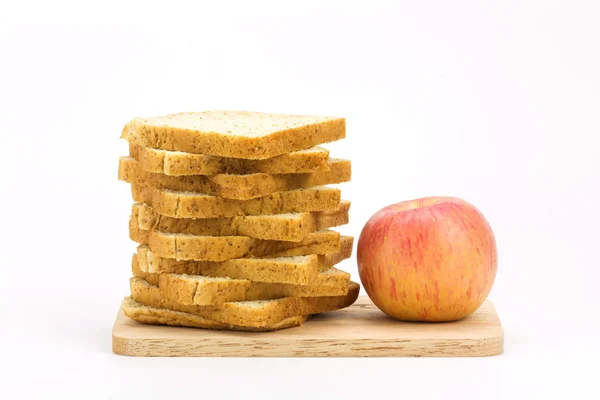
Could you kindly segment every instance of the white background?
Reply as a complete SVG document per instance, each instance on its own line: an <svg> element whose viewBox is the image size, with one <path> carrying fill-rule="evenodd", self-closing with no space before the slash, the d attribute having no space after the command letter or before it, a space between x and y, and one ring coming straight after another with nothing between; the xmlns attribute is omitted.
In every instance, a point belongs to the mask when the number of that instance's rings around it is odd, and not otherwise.
<svg viewBox="0 0 600 400"><path fill-rule="evenodd" d="M598 348L600 292L599 229L600 178L599 119L600 96L599 7L596 1L382 2L372 0L358 5L328 2L167 3L73 4L17 2L2 9L0 36L0 102L2 146L2 275L0 279L1 398L63 397L153 399L227 396L369 398L385 393L395 398L533 398L547 394L597 399ZM343 197L352 201L351 222L341 232L358 236L366 220L379 208L402 200L431 195L453 195L475 204L488 219L496 235L500 268L490 299L495 303L506 333L504 355L481 359L153 359L117 357L111 353L111 327L122 297L128 294L129 260L135 245L128 240L127 223L131 200L128 185L117 180L117 158L127 153L126 143L119 139L121 127L133 117L218 108L346 116L347 140L328 145L332 156L353 160L353 182L342 185ZM340 265L358 279L355 258ZM93 22L116 22L120 25L87 25Z"/></svg>

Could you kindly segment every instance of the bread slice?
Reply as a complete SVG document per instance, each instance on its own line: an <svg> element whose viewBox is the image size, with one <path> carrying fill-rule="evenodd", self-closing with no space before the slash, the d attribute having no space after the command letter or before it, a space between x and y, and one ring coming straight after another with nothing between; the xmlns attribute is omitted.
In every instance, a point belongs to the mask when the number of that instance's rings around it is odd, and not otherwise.
<svg viewBox="0 0 600 400"><path fill-rule="evenodd" d="M154 188L150 186L132 184L132 193L134 201L148 204L153 207L154 211L162 215L178 218L192 218L197 219L230 217L246 215L262 215L320 211L334 211L340 208L340 190L324 186L280 192L276 192L264 197L247 200L234 200L193 192L185 192Z"/></svg>
<svg viewBox="0 0 600 400"><path fill-rule="evenodd" d="M306 285L297 285L277 283L254 282L246 279L234 279L227 277L214 277L198 275L176 274L148 274L139 269L138 256L134 254L132 260L132 272L134 277L143 279L147 282L158 286L165 294L179 303L191 305L219 305L226 302L243 301L265 300L291 296L296 297L309 297L346 295L350 278L350 274L332 267L319 273Z"/></svg>
<svg viewBox="0 0 600 400"><path fill-rule="evenodd" d="M349 274L336 268L332 268L320 273L307 285L296 285L276 283L253 282L249 280L223 277L212 277L197 275L171 274L148 274L141 271L137 266L137 255L134 254L132 262L132 270L134 277L142 279L149 283L158 285L165 295L177 302L186 305L219 305L227 302L265 300L274 299L291 296L296 297L312 297L346 295L348 288Z"/></svg>
<svg viewBox="0 0 600 400"><path fill-rule="evenodd" d="M223 324L242 326L263 327L272 325L290 317L323 313L348 307L356 301L360 290L360 284L350 281L347 294L343 296L302 297L287 297L279 299L269 300L225 303L218 306L208 306L184 305L176 302L164 295L158 286L152 285L141 279L133 277L130 280L131 295L132 299L148 307L160 308L189 313Z"/></svg>
<svg viewBox="0 0 600 400"><path fill-rule="evenodd" d="M220 262L198 261L180 261L154 255L146 245L140 245L137 249L137 261L136 266L140 271L136 276L141 277L153 284L158 284L157 275L167 273L210 276L211 277L227 277L237 279L246 279L258 282L281 283L297 285L307 285L315 278L318 273L329 269L342 261L351 257L353 248L353 236L340 236L340 252L322 255L313 254L304 256L246 259L233 259Z"/></svg>
<svg viewBox="0 0 600 400"><path fill-rule="evenodd" d="M265 196L275 192L292 190L330 184L336 184L349 181L351 177L351 164L349 160L335 159L330 159L328 163L329 170L315 173L285 174L274 174L257 173L240 175L232 174L221 174L209 176L198 175L194 176L171 176L143 171L141 164L131 157L121 157L119 160L118 179L125 182L145 185L178 191L198 192L230 199L247 200Z"/></svg>
<svg viewBox="0 0 600 400"><path fill-rule="evenodd" d="M253 216L243 216L228 218L200 219L187 219L168 217L155 213L151 207L144 203L135 203L132 207L131 217L138 222L138 227L143 230L155 230L168 233L181 233L202 236L246 236L266 240L277 240L298 242L305 238L308 234L317 230L348 224L350 203L342 199L339 210L327 211Z"/></svg>
<svg viewBox="0 0 600 400"><path fill-rule="evenodd" d="M318 269L320 272L328 269L338 264L344 260L350 258L352 255L354 238L351 236L341 235L339 243L340 243L340 251L334 253L322 254L318 254L319 260Z"/></svg>
<svg viewBox="0 0 600 400"><path fill-rule="evenodd" d="M300 242L260 240L244 236L200 236L185 234L166 233L154 230L146 231L139 229L138 222L131 216L129 224L129 233L132 240L140 244L147 244L151 251L159 256L179 260L225 261L234 258L249 258L260 257L271 254L278 254L287 256L311 254L325 254L339 251L339 233L331 230L321 230L310 233ZM294 250L298 248L312 248L316 246L321 249L319 253L304 253L305 250Z"/></svg>
<svg viewBox="0 0 600 400"><path fill-rule="evenodd" d="M347 294L350 275L345 272L333 268L317 275L316 279L309 285L294 285L275 283L251 282L253 281L227 278L217 278L193 275L163 274L159 275L159 287L168 296L180 304L193 305L218 305L229 302L278 299L284 297L304 297L339 296Z"/></svg>
<svg viewBox="0 0 600 400"><path fill-rule="evenodd" d="M182 261L154 256L147 246L142 245L137 248L137 256L140 272L133 275L142 278L153 284L158 284L158 275L165 273L173 273L214 277L227 277L237 279L246 279L258 282L301 284L306 285L313 280L322 268L320 262L319 257L326 257L326 255L312 255L288 257L245 259L233 259L221 262L197 261Z"/></svg>
<svg viewBox="0 0 600 400"><path fill-rule="evenodd" d="M129 142L129 155L137 160L141 165L142 169L148 172L157 173L173 176L230 174L245 174L262 173L275 174L304 173L328 171L329 167L328 163L329 151L321 147L315 147L284 154L264 160L254 160L230 158L150 148L133 142Z"/></svg>
<svg viewBox="0 0 600 400"><path fill-rule="evenodd" d="M126 297L122 303L122 309L125 315L137 322L146 324L196 328L216 330L245 331L254 331L258 332L271 331L293 327L300 326L311 316L295 316L282 319L277 322L257 327L251 325L249 326L225 324L217 322L195 315L187 313L165 309L150 307L137 302L130 297Z"/></svg>
<svg viewBox="0 0 600 400"><path fill-rule="evenodd" d="M259 160L271 158L286 153L309 148L319 144L345 138L345 119L341 118L320 116L306 116L262 113L258 112L213 110L202 112L189 112L149 118L135 118L124 126L121 137L153 148L227 157Z"/></svg>

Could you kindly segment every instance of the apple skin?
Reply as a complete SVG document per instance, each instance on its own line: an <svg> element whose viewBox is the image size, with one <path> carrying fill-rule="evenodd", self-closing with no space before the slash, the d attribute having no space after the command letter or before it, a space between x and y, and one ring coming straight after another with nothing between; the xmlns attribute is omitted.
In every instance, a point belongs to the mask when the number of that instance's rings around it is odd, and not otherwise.
<svg viewBox="0 0 600 400"><path fill-rule="evenodd" d="M464 318L476 311L486 299L493 285L497 271L497 251L495 238L490 226L482 214L472 205L463 200L452 197L427 197L402 202L385 207L374 214L365 225L359 238L357 253L358 269L361 281L368 295L378 308L392 318L404 321L456 321Z"/></svg>

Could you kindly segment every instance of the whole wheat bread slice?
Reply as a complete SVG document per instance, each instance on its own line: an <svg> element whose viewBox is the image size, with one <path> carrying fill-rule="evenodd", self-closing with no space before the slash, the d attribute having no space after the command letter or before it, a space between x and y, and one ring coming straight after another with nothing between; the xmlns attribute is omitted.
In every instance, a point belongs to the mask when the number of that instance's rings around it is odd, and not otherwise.
<svg viewBox="0 0 600 400"><path fill-rule="evenodd" d="M119 157L118 179L125 182L151 186L159 188L180 191L198 192L229 199L246 200L265 196L275 192L286 191L340 183L349 181L351 177L351 164L349 160L335 159L330 159L328 165L330 170L316 173L284 174L277 175L262 173L257 173L240 175L232 174L221 174L209 176L200 175L192 176L171 176L144 171L140 163L131 157Z"/></svg>
<svg viewBox="0 0 600 400"><path fill-rule="evenodd" d="M202 236L248 236L256 239L290 241L297 242L303 240L308 234L317 230L348 224L350 203L342 199L339 210L330 211L248 216L241 216L229 218L199 219L186 219L163 216L154 212L152 208L144 203L136 203L132 205L131 217L138 222L138 227L143 230L155 230L168 233L181 233Z"/></svg>
<svg viewBox="0 0 600 400"><path fill-rule="evenodd" d="M211 277L227 277L237 279L245 279L258 282L279 283L298 285L307 285L315 278L318 273L329 269L342 261L351 257L353 246L353 236L340 236L340 252L322 255L313 254L304 256L246 259L233 259L221 262L197 261L180 261L173 259L160 257L152 253L146 244L137 247L137 266L144 275L144 279L153 284L158 284L157 274L167 273L210 276Z"/></svg>
<svg viewBox="0 0 600 400"><path fill-rule="evenodd" d="M136 253L132 259L132 272L134 277L142 279L149 283L157 285L169 297L180 304L193 305L219 305L227 302L265 300L287 297L310 297L343 295L347 293L350 274L335 268L330 268L323 272L318 273L308 285L298 285L275 283L255 282L244 279L234 279L227 277L213 277L198 275L176 274L149 274L142 271L139 267Z"/></svg>
<svg viewBox="0 0 600 400"><path fill-rule="evenodd" d="M132 299L148 307L160 308L189 313L223 324L240 326L263 327L272 325L290 317L323 313L344 308L353 304L356 300L360 291L360 287L357 283L350 281L347 294L343 296L304 297L288 297L271 300L225 303L218 306L194 306L180 304L165 296L158 286L152 285L141 279L133 277L130 280L131 295Z"/></svg>
<svg viewBox="0 0 600 400"><path fill-rule="evenodd" d="M202 112L189 112L149 118L135 118L126 124L120 137L153 148L227 157L258 160L271 158L286 153L309 148L319 144L338 140L345 137L345 119L341 118L320 116L306 116L262 113L258 112L213 110Z"/></svg>
<svg viewBox="0 0 600 400"><path fill-rule="evenodd" d="M154 211L162 215L178 218L192 218L197 219L257 215L280 214L319 211L334 211L340 208L340 190L324 186L272 193L271 195L249 200L239 200L227 199L195 192L183 192L132 184L132 195L135 202L148 203Z"/></svg>
<svg viewBox="0 0 600 400"><path fill-rule="evenodd" d="M139 225L132 214L129 224L129 234L131 239L140 244L147 244L150 250L158 256L180 260L224 261L235 258L248 258L261 257L272 254L280 254L289 256L296 255L303 255L308 253L299 254L296 248L313 248L317 246L322 249L320 253L309 253L307 254L325 254L339 251L339 233L331 230L321 230L310 233L301 241L297 242L264 240L256 239L245 236L200 236L185 234L167 233L154 230L147 231L139 229Z"/></svg>
<svg viewBox="0 0 600 400"><path fill-rule="evenodd" d="M332 268L331 269L318 274L315 280L309 285L291 285L287 284L254 282L246 280L239 280L228 278L217 278L191 275L163 274L159 275L159 287L168 296L180 304L195 305L218 305L229 302L278 299L284 297L306 297L339 296L347 294L350 275L338 269Z"/></svg>
<svg viewBox="0 0 600 400"><path fill-rule="evenodd" d="M125 315L137 322L146 324L196 328L216 330L221 330L258 332L271 331L293 327L300 326L311 316L295 316L282 319L278 322L261 326L261 327L225 324L213 321L193 314L147 306L137 302L130 297L126 297L122 303L122 309Z"/></svg>
<svg viewBox="0 0 600 400"><path fill-rule="evenodd" d="M321 147L316 147L284 154L264 160L256 160L240 159L157 149L129 142L129 155L140 162L142 169L148 172L157 173L173 176L230 174L248 174L257 173L282 174L320 172L329 170L328 159L330 151Z"/></svg>

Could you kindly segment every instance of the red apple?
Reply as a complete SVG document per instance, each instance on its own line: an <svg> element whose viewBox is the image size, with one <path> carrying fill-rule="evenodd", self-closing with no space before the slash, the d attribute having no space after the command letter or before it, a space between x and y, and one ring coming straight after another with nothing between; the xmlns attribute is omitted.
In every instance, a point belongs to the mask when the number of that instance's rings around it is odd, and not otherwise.
<svg viewBox="0 0 600 400"><path fill-rule="evenodd" d="M484 216L472 205L461 199L449 197L428 197L398 203L381 209L371 217L364 227L359 238L357 254L359 275L366 292L377 307L392 318L407 321L452 321L464 318L476 311L488 296L494 282L497 270L497 251L494 234Z"/></svg>

